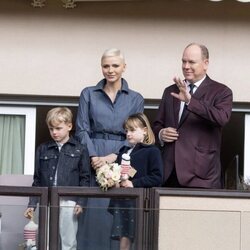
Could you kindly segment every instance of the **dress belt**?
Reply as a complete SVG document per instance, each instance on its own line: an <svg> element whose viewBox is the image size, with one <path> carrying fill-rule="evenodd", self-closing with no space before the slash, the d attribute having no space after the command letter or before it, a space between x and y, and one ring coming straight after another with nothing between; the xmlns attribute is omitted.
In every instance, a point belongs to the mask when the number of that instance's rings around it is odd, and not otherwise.
<svg viewBox="0 0 250 250"><path fill-rule="evenodd" d="M113 140L120 141L124 141L126 139L126 135L122 134L116 134L104 132L95 132L91 133L91 138L98 139Z"/></svg>

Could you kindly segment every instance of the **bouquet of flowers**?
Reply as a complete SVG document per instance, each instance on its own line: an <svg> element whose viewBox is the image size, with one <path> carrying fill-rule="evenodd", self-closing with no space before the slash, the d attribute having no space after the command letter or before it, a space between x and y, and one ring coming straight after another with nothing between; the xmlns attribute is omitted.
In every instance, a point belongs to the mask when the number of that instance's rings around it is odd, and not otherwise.
<svg viewBox="0 0 250 250"><path fill-rule="evenodd" d="M106 163L105 165L97 169L96 174L96 179L98 183L103 191L107 191L109 187L110 188L114 186L120 182L121 174L121 167L120 165L116 163L112 163L110 164Z"/></svg>

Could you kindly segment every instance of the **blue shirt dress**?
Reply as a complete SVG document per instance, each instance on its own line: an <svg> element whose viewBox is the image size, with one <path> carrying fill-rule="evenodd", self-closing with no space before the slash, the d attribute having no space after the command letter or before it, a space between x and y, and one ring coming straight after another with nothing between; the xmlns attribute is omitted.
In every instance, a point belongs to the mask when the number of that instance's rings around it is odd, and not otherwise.
<svg viewBox="0 0 250 250"><path fill-rule="evenodd" d="M89 152L90 157L93 156L105 156L112 153L118 153L121 147L126 144L126 138L123 126L124 121L131 115L139 112L143 112L144 108L144 100L142 95L130 89L126 80L122 79L122 87L118 92L114 102L111 101L107 94L103 90L106 83L106 79L102 79L96 86L88 87L82 90L80 97L76 125L76 135L82 144L86 144ZM112 217L107 211L109 203L109 199L93 198L88 199L88 209L85 210L83 224L79 234L79 249L90 249L101 250L110 249L110 237L112 222ZM95 177L95 171L91 168L91 186L98 186ZM97 227L95 225L103 225Z"/></svg>

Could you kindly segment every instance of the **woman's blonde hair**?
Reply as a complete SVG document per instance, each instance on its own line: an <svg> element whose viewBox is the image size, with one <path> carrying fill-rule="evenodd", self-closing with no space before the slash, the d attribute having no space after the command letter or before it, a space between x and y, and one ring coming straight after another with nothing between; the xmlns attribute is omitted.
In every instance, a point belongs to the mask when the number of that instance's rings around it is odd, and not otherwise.
<svg viewBox="0 0 250 250"><path fill-rule="evenodd" d="M64 123L68 124L72 123L73 115L70 109L66 107L57 107L48 111L46 118L46 122L48 126L53 126L62 122L66 122Z"/></svg>
<svg viewBox="0 0 250 250"><path fill-rule="evenodd" d="M135 113L137 114L130 115L124 123L124 126L123 126L125 130L133 130L135 127L146 128L147 132L142 143L150 145L155 143L155 137L151 127L148 119L145 114L141 113Z"/></svg>
<svg viewBox="0 0 250 250"><path fill-rule="evenodd" d="M125 62L125 58L122 52L118 49L114 48L110 48L110 49L105 50L101 58L101 63L103 59L107 57L117 56L121 58L124 64Z"/></svg>

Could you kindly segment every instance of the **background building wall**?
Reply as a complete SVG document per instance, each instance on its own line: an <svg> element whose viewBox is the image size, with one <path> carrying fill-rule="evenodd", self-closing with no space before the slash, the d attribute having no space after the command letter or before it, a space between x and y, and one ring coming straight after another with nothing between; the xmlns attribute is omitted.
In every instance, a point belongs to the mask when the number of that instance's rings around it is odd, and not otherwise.
<svg viewBox="0 0 250 250"><path fill-rule="evenodd" d="M100 63L100 58L104 50L111 47L118 47L125 53L127 64L127 70L124 75L132 88L142 93L145 98L160 98L164 88L172 83L172 78L176 75L182 76L181 69L181 59L183 48L189 43L194 41L206 44L210 51L210 65L208 73L210 77L227 84L234 91L234 101L242 101L246 102L250 100L250 91L248 91L248 73L250 53L249 43L250 39L250 5L231 0L219 2L213 2L206 0L194 0L188 1L180 0L170 1L150 0L130 2L79 2L74 9L64 9L60 0L47 0L45 8L32 8L30 0L0 0L0 32L1 36L0 45L0 94L16 94L78 96L83 87L95 84L102 78Z"/></svg>

